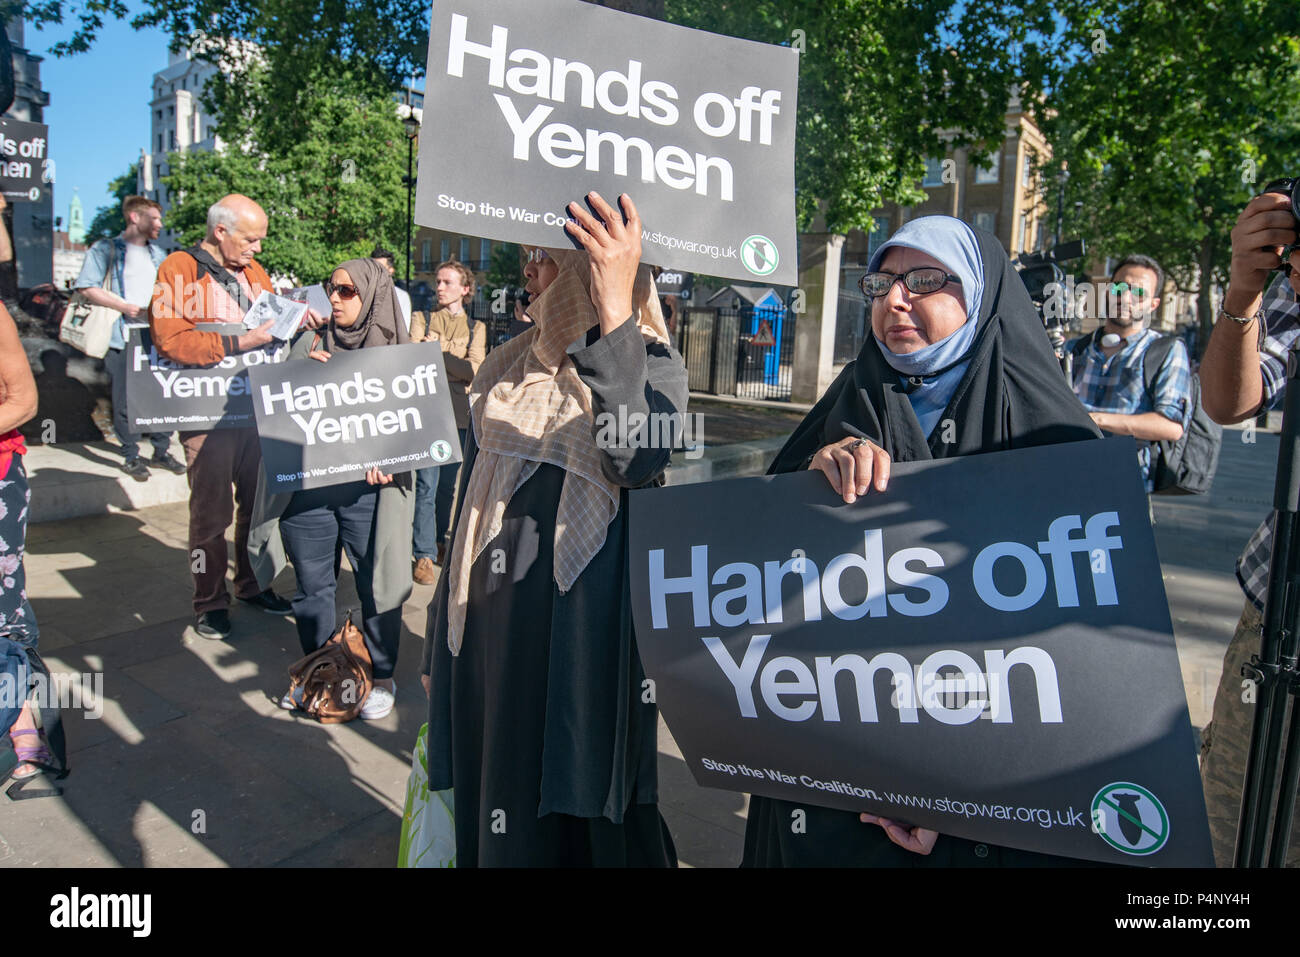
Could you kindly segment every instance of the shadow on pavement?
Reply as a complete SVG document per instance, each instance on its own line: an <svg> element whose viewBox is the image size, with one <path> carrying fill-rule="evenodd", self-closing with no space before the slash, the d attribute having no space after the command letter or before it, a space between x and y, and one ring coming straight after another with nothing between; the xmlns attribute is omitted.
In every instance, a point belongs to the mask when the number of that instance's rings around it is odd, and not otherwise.
<svg viewBox="0 0 1300 957"><path fill-rule="evenodd" d="M193 633L185 505L149 509L148 521L123 513L32 526L28 547L28 587L42 632L39 647L55 671L83 674L85 687L102 689L102 699L65 712L72 772L63 797L15 803L0 799L0 828L12 863L145 866L392 865L396 858L402 800L411 748L428 708L417 676L421 636L404 627L396 710L382 721L325 726L277 707L288 683L287 667L301 655L293 621L233 602L234 633L228 641L206 641ZM339 584L339 613L357 605L351 573L344 569ZM429 589L408 607L407 621L422 626ZM276 584L281 594L293 594L291 571Z"/></svg>

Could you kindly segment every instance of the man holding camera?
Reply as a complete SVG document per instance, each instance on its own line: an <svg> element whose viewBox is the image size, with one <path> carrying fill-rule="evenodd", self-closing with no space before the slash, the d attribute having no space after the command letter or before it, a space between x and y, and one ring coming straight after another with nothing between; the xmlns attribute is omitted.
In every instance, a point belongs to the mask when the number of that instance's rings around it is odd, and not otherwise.
<svg viewBox="0 0 1300 957"><path fill-rule="evenodd" d="M1159 263L1147 256L1131 255L1122 260L1112 273L1109 314L1104 325L1091 335L1068 345L1074 355L1073 390L1098 426L1110 434L1130 435L1139 440L1139 466L1148 492L1153 488L1151 441L1177 441L1182 436L1190 411L1191 381L1186 347L1176 340L1166 350L1148 385L1147 353L1162 336L1144 325L1159 307L1164 275Z"/></svg>
<svg viewBox="0 0 1300 957"><path fill-rule="evenodd" d="M1229 284L1200 368L1203 407L1213 420L1225 424L1243 421L1280 405L1285 394L1287 355L1300 333L1300 251L1287 252L1297 241L1298 223L1290 195L1267 191L1249 202L1231 232L1232 248ZM1241 668L1259 648L1272 544L1272 527L1267 519L1253 534L1237 564L1237 577L1248 600L1226 653L1211 722L1204 732L1201 770L1217 865L1232 866L1244 778L1252 731L1255 690L1241 675ZM1300 866L1300 841L1293 830L1285 865ZM1291 275L1280 274L1268 285L1269 274L1289 264Z"/></svg>

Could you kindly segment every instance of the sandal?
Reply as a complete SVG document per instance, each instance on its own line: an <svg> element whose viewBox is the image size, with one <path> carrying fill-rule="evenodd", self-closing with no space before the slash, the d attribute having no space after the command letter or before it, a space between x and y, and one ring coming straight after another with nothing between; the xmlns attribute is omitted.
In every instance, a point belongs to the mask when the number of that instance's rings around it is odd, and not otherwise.
<svg viewBox="0 0 1300 957"><path fill-rule="evenodd" d="M13 749L18 760L18 766L13 769L9 776L12 780L20 781L32 778L51 766L53 757L40 730L33 728L28 729L12 729L10 733ZM34 746L20 746L13 739L21 735L37 735L40 743ZM25 764L31 768L27 773L20 773L18 768Z"/></svg>

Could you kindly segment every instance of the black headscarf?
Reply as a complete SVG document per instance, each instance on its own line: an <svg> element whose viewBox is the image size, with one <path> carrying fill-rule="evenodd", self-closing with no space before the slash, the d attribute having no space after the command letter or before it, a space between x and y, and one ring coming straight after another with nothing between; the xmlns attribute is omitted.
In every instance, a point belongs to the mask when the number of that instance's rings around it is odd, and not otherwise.
<svg viewBox="0 0 1300 957"><path fill-rule="evenodd" d="M335 268L345 270L359 290L362 302L361 313L356 323L346 328L339 327L331 320L325 330L324 339L326 351L346 350L389 344L402 344L410 341L405 322L400 313L392 279L384 266L372 259L353 259Z"/></svg>
<svg viewBox="0 0 1300 957"><path fill-rule="evenodd" d="M1067 383L1030 298L996 237L982 230L975 230L985 282L972 358L940 421L928 440L921 429L897 373L886 362L873 335L869 335L856 360L845 367L778 454L768 474L799 470L818 449L848 436L864 437L882 447L894 461L913 461L990 452L1101 437L1101 433ZM950 430L941 423L949 418L955 425Z"/></svg>

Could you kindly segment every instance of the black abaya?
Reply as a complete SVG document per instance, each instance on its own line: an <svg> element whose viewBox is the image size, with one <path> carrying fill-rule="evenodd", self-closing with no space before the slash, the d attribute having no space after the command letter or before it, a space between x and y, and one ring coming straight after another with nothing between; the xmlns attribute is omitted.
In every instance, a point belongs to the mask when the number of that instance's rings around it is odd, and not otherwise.
<svg viewBox="0 0 1300 957"><path fill-rule="evenodd" d="M941 418L953 420L955 430L936 429L926 437L902 387L902 377L887 364L874 336L869 336L856 360L848 365L802 422L776 458L768 474L800 470L818 449L851 435L867 438L885 449L894 461L915 461L1099 438L1100 433L1068 386L1027 293L995 236L974 229L983 265L985 284L970 363ZM743 867L811 866L924 867L945 866L1089 866L1082 862L941 835L927 857L896 846L879 825L862 823L856 813L752 795L746 825ZM803 810L798 831L794 827L796 810Z"/></svg>
<svg viewBox="0 0 1300 957"><path fill-rule="evenodd" d="M619 512L607 528L606 542L563 596L553 581L553 548L557 511L565 472L544 463L510 499L501 530L472 565L462 653L452 657L447 645L445 616L449 575L443 575L430 611L425 667L433 682L429 721L430 788L454 787L458 866L676 866L675 849L657 808L657 709L643 693L644 676L633 636L628 590L626 489L652 483L664 472L671 449L606 448L606 473L622 487ZM596 413L684 411L688 392L681 358L666 346L648 345L629 321L572 356L591 392ZM473 469L478 447L470 431L461 478L462 495Z"/></svg>

